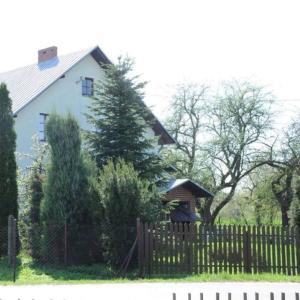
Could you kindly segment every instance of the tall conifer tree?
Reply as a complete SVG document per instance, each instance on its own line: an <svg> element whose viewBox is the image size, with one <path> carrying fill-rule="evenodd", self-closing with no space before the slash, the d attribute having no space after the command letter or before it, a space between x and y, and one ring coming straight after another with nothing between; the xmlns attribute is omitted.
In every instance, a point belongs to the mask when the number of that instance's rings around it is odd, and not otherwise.
<svg viewBox="0 0 300 300"><path fill-rule="evenodd" d="M18 195L17 191L16 170L17 169L15 156L16 144L16 134L14 130L14 122L12 108L12 101L9 96L9 93L5 84L0 84L0 229L7 225L8 216L11 215L18 217L18 208L17 199Z"/></svg>
<svg viewBox="0 0 300 300"><path fill-rule="evenodd" d="M137 76L130 76L134 64L130 58L120 59L118 64L105 66L105 79L100 83L95 85L95 91L92 103L89 107L90 111L87 115L88 122L93 126L94 130L87 132L87 140L93 155L97 163L98 168L102 169L105 164L111 159L115 162L119 159L123 159L126 163L132 163L134 167L139 173L141 178L146 178L153 182L160 178L162 171L162 164L160 159L154 149L154 140L149 134L151 126L151 117L148 109L143 102L145 82L139 82Z"/></svg>
<svg viewBox="0 0 300 300"><path fill-rule="evenodd" d="M96 238L91 232L95 224L95 214L97 213L98 205L94 196L92 187L90 183L90 173L81 151L81 142L79 125L72 115L68 115L64 117L52 114L49 119L46 126L46 133L50 148L50 159L45 182L43 188L45 195L41 205L41 221L43 225L43 233L42 249L43 255L48 256L51 249L54 262L61 263L64 258L64 252L62 235L63 231L62 228L66 225L68 229L68 263L78 263L89 262L93 259L92 255L94 255L89 247L92 239L95 244ZM82 228L90 233L81 236Z"/></svg>

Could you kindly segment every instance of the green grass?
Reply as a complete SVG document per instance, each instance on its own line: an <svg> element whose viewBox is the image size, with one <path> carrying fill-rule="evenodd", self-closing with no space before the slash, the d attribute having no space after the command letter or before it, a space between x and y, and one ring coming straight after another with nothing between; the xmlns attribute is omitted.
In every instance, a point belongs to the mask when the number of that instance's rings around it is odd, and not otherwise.
<svg viewBox="0 0 300 300"><path fill-rule="evenodd" d="M229 274L225 273L217 274L203 274L191 276L153 276L150 278L139 279L136 272L132 272L124 278L117 276L115 272L104 265L100 264L89 266L79 266L59 267L43 266L35 264L29 259L25 257L18 258L18 263L16 275L16 283L12 282L13 275L12 270L8 267L8 263L6 259L0 259L0 285L8 285L15 284L19 285L32 284L65 284L118 283L143 282L203 282L226 281L259 281L282 282L300 282L300 276L294 276L263 274L256 275L246 274Z"/></svg>

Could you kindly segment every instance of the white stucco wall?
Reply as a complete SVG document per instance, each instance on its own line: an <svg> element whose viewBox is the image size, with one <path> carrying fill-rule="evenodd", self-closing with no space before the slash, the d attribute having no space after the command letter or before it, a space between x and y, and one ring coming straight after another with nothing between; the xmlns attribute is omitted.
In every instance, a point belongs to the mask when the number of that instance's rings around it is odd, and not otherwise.
<svg viewBox="0 0 300 300"><path fill-rule="evenodd" d="M65 73L65 77L58 80L19 112L15 120L15 128L17 135L17 153L31 153L32 141L32 136L39 133L40 113L50 114L54 112L63 115L67 114L69 112L75 116L82 128L87 129L89 125L87 123L84 114L87 110L87 104L91 101L89 97L83 96L81 89L82 83L80 78L89 77L98 80L103 79L104 73L103 71L93 58L89 55L76 65L72 69ZM31 162L27 159L23 158L18 160L18 164L21 169L25 168Z"/></svg>
<svg viewBox="0 0 300 300"><path fill-rule="evenodd" d="M80 78L88 77L94 79L94 81L103 79L104 72L94 59L89 55L80 62L65 74L65 77L58 80L19 112L15 120L15 128L17 135L17 153L27 154L31 153L32 141L33 134L38 134L39 130L40 113L50 114L54 112L63 115L67 114L69 112L74 115L83 129L89 128L89 126L84 115L87 111L87 106L92 100L88 97L82 96L82 92L81 88L82 84ZM30 159L26 158L23 157L18 159L18 165L21 170L25 168L31 164ZM154 133L149 127L149 135L154 135Z"/></svg>

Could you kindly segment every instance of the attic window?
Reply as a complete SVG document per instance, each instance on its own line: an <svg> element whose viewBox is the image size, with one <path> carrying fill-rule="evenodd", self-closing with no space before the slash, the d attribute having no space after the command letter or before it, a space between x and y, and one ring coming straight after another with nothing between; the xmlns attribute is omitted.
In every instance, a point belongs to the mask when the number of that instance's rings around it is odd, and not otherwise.
<svg viewBox="0 0 300 300"><path fill-rule="evenodd" d="M84 78L82 81L82 95L85 96L93 96L93 90L94 82L92 78Z"/></svg>
<svg viewBox="0 0 300 300"><path fill-rule="evenodd" d="M46 122L48 115L49 114L44 113L40 113L39 124L39 133L40 141L41 141L45 142L46 140L45 128Z"/></svg>

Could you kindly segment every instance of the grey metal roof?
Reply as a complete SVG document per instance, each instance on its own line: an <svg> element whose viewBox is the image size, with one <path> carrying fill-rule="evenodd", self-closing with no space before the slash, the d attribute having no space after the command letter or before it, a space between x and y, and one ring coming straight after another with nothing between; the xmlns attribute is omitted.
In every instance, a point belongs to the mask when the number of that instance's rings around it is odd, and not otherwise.
<svg viewBox="0 0 300 300"><path fill-rule="evenodd" d="M170 180L166 188L167 193L168 192L180 186L184 186L191 189L196 195L196 196L203 197L213 197L214 195L210 192L195 182L189 179L174 179Z"/></svg>
<svg viewBox="0 0 300 300"><path fill-rule="evenodd" d="M88 55L98 49L102 54L102 51L97 47L91 48L74 53L57 57L39 64L35 64L0 74L0 83L5 82L10 93L10 96L13 102L13 113L17 113L46 89L62 76L75 65Z"/></svg>

